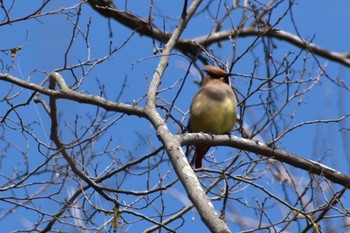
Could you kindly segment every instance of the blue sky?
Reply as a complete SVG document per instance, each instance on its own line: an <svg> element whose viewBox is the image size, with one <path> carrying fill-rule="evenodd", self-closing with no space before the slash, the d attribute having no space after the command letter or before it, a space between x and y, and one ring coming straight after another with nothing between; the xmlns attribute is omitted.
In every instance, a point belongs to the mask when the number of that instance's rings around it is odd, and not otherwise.
<svg viewBox="0 0 350 233"><path fill-rule="evenodd" d="M139 104L143 106L149 82L159 61L159 56L153 55L152 41L148 38L139 36L118 23L111 22L113 37L109 38L108 24L107 19L94 12L86 3L82 8L80 23L81 30L86 32L88 23L91 18L89 33L89 53L82 37L78 36L68 55L68 66L90 58L94 59L108 55L110 41L113 47L122 47L102 64L97 66L89 73L79 91L96 95L100 94L99 84L103 85L108 100L116 100L126 79L125 88L120 98L122 102L131 103L140 100ZM13 60L8 55L1 53L0 58L4 64L14 64L9 73L22 79L39 84L46 76L45 72L50 72L64 65L65 52L72 37L72 21L75 17L70 18L63 14L59 14L11 24L0 27L1 37L0 49L4 49L22 46L23 48ZM292 12L298 31L303 38L310 39L319 46L338 52L349 52L350 33L348 29L350 2L344 0L334 2L322 1L298 1ZM344 121L344 125L334 124L323 124L300 127L287 135L279 146L284 149L302 156L316 160L324 159L324 163L345 173L349 171L349 161L345 152L348 134L342 127L349 127L349 121ZM349 112L348 92L326 78L322 78L319 87L303 96L300 110L291 125L317 119L333 119ZM96 151L100 151L104 148L106 140L111 139L114 146L121 144L125 147L114 155L121 158L136 147L136 157L151 150L141 138L148 138L153 141L155 147L160 146L151 124L137 117L123 117L119 122L103 135L104 140L96 143ZM18 132L8 131L6 135L8 139L18 143L19 148L9 150L11 156L2 160L2 172L10 171L15 167L21 169L24 155L19 152L29 147L29 155L33 168L43 161L42 157L36 155L37 148L31 139L18 136ZM61 132L65 142L69 142L75 138L69 130L77 115L83 113L80 128L84 130L83 123L96 113L96 109L90 106L62 100L59 104L61 119ZM176 83L179 78L184 78L189 62L179 54L174 54L170 59L169 66L165 73L161 88L167 88L172 85L176 84L174 89L160 94L169 103L174 97L179 87ZM18 111L26 115L26 123L35 122L32 126L43 142L49 144L50 122L47 115L40 106L33 103ZM187 122L183 117L189 108L192 97L199 88L193 81L201 79L196 69L192 69L176 104L180 111L174 111L174 116ZM213 29L209 18L195 17L183 34L183 38L192 38L204 35ZM16 224L6 224L5 232L26 227L26 222L36 221L24 210L20 210L5 219L7 223L16 222ZM322 58L318 58L321 64L326 65L329 76L342 79L348 84L349 68L340 65ZM159 9L154 9L155 14L162 13L170 17L176 17L182 9L182 5L171 1L162 1L158 3ZM182 186L178 184L168 192L165 199L177 208L187 202ZM12 18L21 17L39 5L41 1L35 2L23 1L12 9ZM195 217L196 221L187 221L184 228L188 232L207 232L194 209L185 216L189 218ZM233 73L250 74L255 64L250 55L240 60L234 68ZM292 57L300 50L284 42L276 41L277 47L274 54L279 61L292 50ZM149 3L141 3L137 1L128 1L128 9L143 17L147 17L149 10ZM275 27L295 34L296 32L288 15ZM233 80L233 84L241 93L245 93L249 80L236 76ZM226 62L230 55L230 44L226 41L223 48L214 53ZM70 1L51 1L45 11L57 9L63 6L72 6ZM239 38L237 51L242 53L250 44L253 38ZM262 184L273 185L272 189L279 193L282 188L270 177L261 180ZM310 76L317 74L318 68L314 60L310 59L307 68ZM123 189L134 187L138 180L133 177L123 185ZM75 82L70 72L61 72L68 84ZM223 153L227 159L231 154L227 148L218 148L214 153ZM174 30L177 21L163 25L167 31ZM0 96L4 96L9 85L1 82ZM180 128L169 122L168 128L174 133L178 133ZM251 194L243 189L243 195L250 204L253 199ZM145 227L136 224L130 228L130 232L137 232ZM171 164L167 161L159 170L164 173L170 168ZM31 92L25 90L22 98L15 100L21 102L30 96ZM101 172L110 161L100 160L101 165L97 170ZM68 195L70 188L66 188L58 197L63 198ZM109 113L110 121L119 117L118 113ZM107 209L113 208L102 199L101 206ZM303 68L302 58L295 64L301 71ZM281 7L272 16L273 22L279 16ZM291 106L283 113L289 115L295 110ZM263 77L267 73L261 68L257 75ZM162 29L163 21L159 20L154 22ZM0 104L0 116L7 112ZM251 124L254 118L247 118L244 123ZM50 206L49 211L57 211L58 206ZM116 2L117 7L123 9L124 3ZM144 179L139 185L141 190L145 188ZM127 196L123 196L125 203L132 201ZM157 174L151 174L155 177L152 186L156 184ZM298 173L300 169L290 168L292 172ZM256 98L251 100L255 104L260 99ZM246 210L235 205L236 210ZM130 40L126 45L122 46L126 40ZM233 232L241 230L233 227ZM303 56L312 56L303 52ZM1 72L7 72L4 66ZM232 16L238 21L239 16ZM339 137L343 133L347 137ZM156 42L159 47L163 44ZM78 76L82 72L76 71ZM216 207L221 207L219 202ZM300 182L304 182L302 176ZM256 52L262 51L257 48Z"/></svg>

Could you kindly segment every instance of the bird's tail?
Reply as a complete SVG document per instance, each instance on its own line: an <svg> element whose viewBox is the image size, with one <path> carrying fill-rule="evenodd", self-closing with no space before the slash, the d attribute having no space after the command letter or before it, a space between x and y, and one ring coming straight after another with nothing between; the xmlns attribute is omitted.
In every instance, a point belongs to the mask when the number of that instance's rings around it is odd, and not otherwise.
<svg viewBox="0 0 350 233"><path fill-rule="evenodd" d="M201 168L202 166L202 160L207 152L209 150L210 146L204 145L197 145L196 148L195 153L191 162L192 168L194 165L194 168Z"/></svg>

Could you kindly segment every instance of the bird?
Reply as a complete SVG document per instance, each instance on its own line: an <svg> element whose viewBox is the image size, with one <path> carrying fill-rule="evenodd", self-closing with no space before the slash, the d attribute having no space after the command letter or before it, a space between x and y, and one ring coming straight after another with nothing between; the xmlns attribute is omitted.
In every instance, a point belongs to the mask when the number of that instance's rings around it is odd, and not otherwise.
<svg viewBox="0 0 350 233"><path fill-rule="evenodd" d="M233 75L217 67L210 65L205 65L204 70L207 74L203 80L201 85L201 89L197 92L192 101L190 108L190 114L188 124L188 131L191 133L196 133L225 134L229 134L233 128L236 121L237 101L236 96L230 84L229 76ZM209 145L205 144L195 145L195 152L191 162L191 166L197 169L202 167L202 160L210 147Z"/></svg>

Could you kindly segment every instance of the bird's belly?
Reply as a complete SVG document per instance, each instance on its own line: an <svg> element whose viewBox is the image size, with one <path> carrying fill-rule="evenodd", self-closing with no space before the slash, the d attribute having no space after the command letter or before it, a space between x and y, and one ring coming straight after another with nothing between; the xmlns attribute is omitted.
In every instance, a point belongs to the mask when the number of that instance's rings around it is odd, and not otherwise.
<svg viewBox="0 0 350 233"><path fill-rule="evenodd" d="M236 107L233 102L229 99L222 101L213 101L210 103L203 104L199 103L199 104L193 107L191 116L190 120L191 130L193 132L201 132L217 134L224 134L229 133L232 129L234 125L236 118Z"/></svg>

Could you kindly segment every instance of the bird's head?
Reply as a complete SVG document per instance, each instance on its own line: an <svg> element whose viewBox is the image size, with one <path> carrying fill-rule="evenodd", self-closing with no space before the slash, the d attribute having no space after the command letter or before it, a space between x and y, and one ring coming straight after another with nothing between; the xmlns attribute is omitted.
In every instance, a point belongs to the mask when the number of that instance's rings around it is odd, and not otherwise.
<svg viewBox="0 0 350 233"><path fill-rule="evenodd" d="M225 83L229 85L230 85L230 81L229 76L233 75L230 73L228 73L221 69L217 67L209 65L207 65L204 67L204 71L208 74L207 75L204 79L202 83L202 85L207 82L214 79L220 80Z"/></svg>

